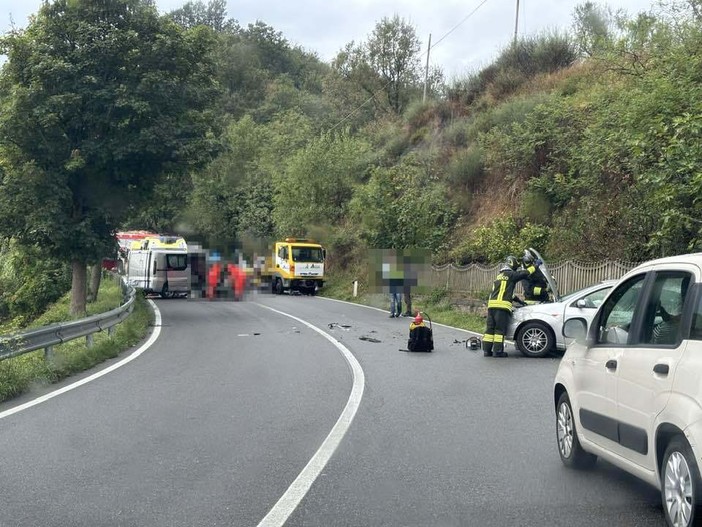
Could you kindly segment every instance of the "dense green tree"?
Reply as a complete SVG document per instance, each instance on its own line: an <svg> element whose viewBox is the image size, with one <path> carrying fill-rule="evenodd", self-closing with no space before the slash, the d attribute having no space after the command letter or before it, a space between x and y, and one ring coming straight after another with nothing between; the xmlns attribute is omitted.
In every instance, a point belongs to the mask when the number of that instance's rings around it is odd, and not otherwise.
<svg viewBox="0 0 702 527"><path fill-rule="evenodd" d="M357 188L351 204L353 217L361 230L361 237L373 248L424 248L436 251L442 248L456 220L456 210L447 196L447 188L414 159L404 159L400 164L390 167L375 167L367 184Z"/></svg>
<svg viewBox="0 0 702 527"><path fill-rule="evenodd" d="M287 165L285 171L277 180L276 184L274 216L277 229L281 235L306 235L312 225L338 225L345 216L355 186L363 180L370 162L370 149L368 144L360 138L353 138L346 134L324 135L311 141L292 156Z"/></svg>
<svg viewBox="0 0 702 527"><path fill-rule="evenodd" d="M297 107L312 114L323 112L325 107L320 101L323 80L329 68L313 53L309 53L298 47L292 47L279 31L260 21L247 27L217 34L218 44L214 52L218 78L225 91L222 105L224 112L238 119L247 113L254 114L259 121L270 121L276 112Z"/></svg>
<svg viewBox="0 0 702 527"><path fill-rule="evenodd" d="M413 95L420 93L421 80L423 76L420 61L420 43L414 27L396 14L391 18L384 17L376 26L366 41L358 45L351 42L338 54L333 64L335 74L361 87L372 100L377 99L380 108L388 109L400 115ZM434 74L434 79L441 79L440 72Z"/></svg>
<svg viewBox="0 0 702 527"><path fill-rule="evenodd" d="M235 30L238 26L237 21L226 18L226 0L210 0L206 3L198 0L185 3L182 7L172 11L167 15L187 30L200 25L206 26L218 32Z"/></svg>
<svg viewBox="0 0 702 527"><path fill-rule="evenodd" d="M0 76L1 97L0 140L7 162L0 183L0 233L25 244L39 244L51 254L73 264L72 313L85 311L86 263L99 261L107 252L112 233L126 217L129 203L150 194L162 173L177 173L201 162L211 151L215 117L209 111L218 93L209 56L214 40L210 29L200 26L188 32L165 17L160 17L152 3L141 0L59 0L44 4L25 31L14 31L1 38L2 51L9 56Z"/></svg>
<svg viewBox="0 0 702 527"><path fill-rule="evenodd" d="M617 29L615 15L609 7L601 5L591 1L588 1L575 7L573 17L573 24L574 36L578 46L579 52L586 56L591 56L610 46L614 39Z"/></svg>
<svg viewBox="0 0 702 527"><path fill-rule="evenodd" d="M193 176L193 192L191 197L190 216L197 230L217 239L234 238L236 235L240 202L238 190L243 186L247 176L256 170L256 164L263 142L264 130L248 116L230 126L222 139L224 144L222 153L203 170Z"/></svg>
<svg viewBox="0 0 702 527"><path fill-rule="evenodd" d="M56 301L70 289L71 283L70 266L56 258L46 254L44 249L37 245L21 245L10 239L0 240L0 321L11 318L20 327L33 318L41 314L49 303Z"/></svg>

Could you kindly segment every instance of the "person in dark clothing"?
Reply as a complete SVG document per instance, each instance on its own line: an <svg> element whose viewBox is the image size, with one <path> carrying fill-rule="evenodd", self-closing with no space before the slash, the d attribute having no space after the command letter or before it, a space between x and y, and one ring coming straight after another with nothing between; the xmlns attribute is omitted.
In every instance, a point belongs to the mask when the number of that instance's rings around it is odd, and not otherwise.
<svg viewBox="0 0 702 527"><path fill-rule="evenodd" d="M514 290L517 283L534 273L541 262L537 259L534 263L525 269L519 270L520 264L519 260L513 256L508 256L495 280L489 298L486 330L482 340L485 357L505 357L509 355L504 350L504 338L512 311L512 302L514 295Z"/></svg>
<svg viewBox="0 0 702 527"><path fill-rule="evenodd" d="M403 293L406 309L402 316L405 317L412 317L413 315L412 311L411 288L410 281L406 279L403 285Z"/></svg>
<svg viewBox="0 0 702 527"><path fill-rule="evenodd" d="M550 300L549 296L548 283L546 278L538 265L534 265L535 257L529 250L525 250L522 261L525 269L532 265L535 267L535 271L522 281L524 293L524 303L527 305L542 302L547 302Z"/></svg>
<svg viewBox="0 0 702 527"><path fill-rule="evenodd" d="M402 286L391 283L390 288L390 318L394 318L402 316Z"/></svg>

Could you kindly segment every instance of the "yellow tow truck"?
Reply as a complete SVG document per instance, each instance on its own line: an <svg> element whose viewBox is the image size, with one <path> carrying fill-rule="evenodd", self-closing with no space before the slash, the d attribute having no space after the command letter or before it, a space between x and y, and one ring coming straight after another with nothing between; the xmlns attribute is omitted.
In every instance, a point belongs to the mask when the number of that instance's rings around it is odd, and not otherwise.
<svg viewBox="0 0 702 527"><path fill-rule="evenodd" d="M270 280L271 291L275 294L282 294L285 290L291 293L296 291L305 295L315 295L324 284L324 265L326 252L322 245L310 239L296 238L285 238L284 240L275 242L272 258L266 260L266 279Z"/></svg>

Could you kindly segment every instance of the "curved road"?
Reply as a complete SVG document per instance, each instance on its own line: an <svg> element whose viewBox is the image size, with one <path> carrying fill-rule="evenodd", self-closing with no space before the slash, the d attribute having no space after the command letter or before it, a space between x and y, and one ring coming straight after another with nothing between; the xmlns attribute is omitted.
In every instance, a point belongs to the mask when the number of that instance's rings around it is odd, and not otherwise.
<svg viewBox="0 0 702 527"><path fill-rule="evenodd" d="M93 381L12 415L1 413L31 397L0 406L0 497L0 526L258 526L318 451L346 407L357 376L340 348L302 321L310 323L337 339L357 360L366 378L359 408L340 444L299 502L287 503L286 526L399 526L664 525L658 492L602 461L590 472L569 471L561 465L555 445L555 429L551 387L558 359L530 360L511 352L509 359L487 359L453 341L467 338L467 333L434 324L436 352L430 354L404 353L410 319L390 319L385 312L321 298L264 295L241 303L156 300L162 315L161 333L153 345L135 360Z"/></svg>

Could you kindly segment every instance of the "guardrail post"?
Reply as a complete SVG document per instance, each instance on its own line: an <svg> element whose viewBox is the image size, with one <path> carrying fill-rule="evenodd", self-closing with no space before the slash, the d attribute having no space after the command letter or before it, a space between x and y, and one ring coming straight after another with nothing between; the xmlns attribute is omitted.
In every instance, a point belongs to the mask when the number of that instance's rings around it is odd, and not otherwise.
<svg viewBox="0 0 702 527"><path fill-rule="evenodd" d="M49 361L53 360L53 346L47 346L44 350L44 357L45 361Z"/></svg>
<svg viewBox="0 0 702 527"><path fill-rule="evenodd" d="M92 347L94 343L94 339L93 334L88 334L90 335L86 335L86 345L89 349L90 348Z"/></svg>

